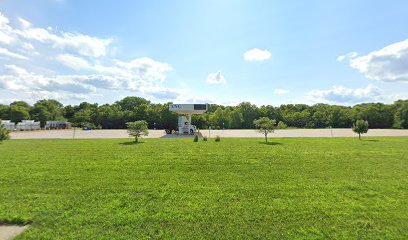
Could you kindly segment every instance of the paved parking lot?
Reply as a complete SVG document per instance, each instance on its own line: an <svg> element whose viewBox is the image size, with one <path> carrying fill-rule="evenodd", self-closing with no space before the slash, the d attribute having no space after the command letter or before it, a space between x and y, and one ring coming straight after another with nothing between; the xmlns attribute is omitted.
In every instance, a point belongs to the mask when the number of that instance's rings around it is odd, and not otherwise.
<svg viewBox="0 0 408 240"><path fill-rule="evenodd" d="M70 129L72 130L51 130L27 131L11 132L11 139L53 139L57 138L64 139L72 139L73 137L82 139L91 138L127 138L129 137L126 130L89 130L91 131L76 130ZM270 137L356 137L357 135L350 129L292 129L288 130L277 130L273 133L269 134ZM249 129L243 130L201 130L201 135L209 137L214 137L217 135L224 138L233 137L243 138L247 137L252 138L263 137L263 135L255 130ZM371 129L364 136L408 136L408 130L390 129ZM164 130L149 130L149 134L146 138L164 138L179 137L165 134ZM184 138L188 136L180 136Z"/></svg>

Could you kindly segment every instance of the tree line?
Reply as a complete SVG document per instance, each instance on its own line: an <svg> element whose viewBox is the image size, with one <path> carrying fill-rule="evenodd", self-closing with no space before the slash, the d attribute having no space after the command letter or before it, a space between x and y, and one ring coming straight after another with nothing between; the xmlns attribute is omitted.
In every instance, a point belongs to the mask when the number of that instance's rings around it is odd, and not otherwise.
<svg viewBox="0 0 408 240"><path fill-rule="evenodd" d="M214 104L209 104L209 109L207 113L200 115L193 115L192 122L200 129L206 129L210 126L214 129L248 129L255 128L254 120L264 117L276 120L276 124L282 127L311 128L351 128L355 120L365 120L369 122L370 128L408 128L408 100L397 100L393 104L373 103L365 103L352 106L346 106L323 104L316 104L311 106L304 104L286 104L276 107L270 105L258 106L245 101L235 106L225 106ZM64 105L56 100L48 99L37 101L33 106L23 101L16 101L8 105L0 105L0 119L7 119L17 123L28 119L40 121L42 128L47 120L58 120L71 122L73 126L109 129L126 129L126 123L145 119L150 129L176 129L178 115L168 110L168 104L153 103L143 98L137 97L127 97L112 104L94 104L83 102L78 105Z"/></svg>

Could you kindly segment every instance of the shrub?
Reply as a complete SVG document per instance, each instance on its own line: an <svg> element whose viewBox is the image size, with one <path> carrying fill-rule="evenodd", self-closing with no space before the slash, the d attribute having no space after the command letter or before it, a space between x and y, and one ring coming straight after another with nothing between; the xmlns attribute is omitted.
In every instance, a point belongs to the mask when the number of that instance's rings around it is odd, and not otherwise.
<svg viewBox="0 0 408 240"><path fill-rule="evenodd" d="M4 140L6 140L10 138L9 135L9 130L3 127L3 125L0 120L0 142Z"/></svg>
<svg viewBox="0 0 408 240"><path fill-rule="evenodd" d="M277 126L277 129L286 129L287 127L287 125L282 121L280 121Z"/></svg>
<svg viewBox="0 0 408 240"><path fill-rule="evenodd" d="M220 136L217 135L215 139L215 142L220 142L221 139Z"/></svg>
<svg viewBox="0 0 408 240"><path fill-rule="evenodd" d="M203 139L203 141L207 141L207 136L204 136Z"/></svg>
<svg viewBox="0 0 408 240"><path fill-rule="evenodd" d="M194 137L194 142L198 142L198 136L197 133Z"/></svg>

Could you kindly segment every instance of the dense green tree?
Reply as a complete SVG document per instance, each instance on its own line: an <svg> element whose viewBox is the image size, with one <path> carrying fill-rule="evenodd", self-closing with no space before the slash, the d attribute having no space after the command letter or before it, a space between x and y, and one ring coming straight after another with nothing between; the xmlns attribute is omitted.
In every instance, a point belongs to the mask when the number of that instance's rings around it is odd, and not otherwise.
<svg viewBox="0 0 408 240"><path fill-rule="evenodd" d="M408 100L403 101L401 100L394 102L395 108L395 110L393 122L393 126L396 128L403 128L407 129L408 127Z"/></svg>
<svg viewBox="0 0 408 240"><path fill-rule="evenodd" d="M160 124L161 128L167 129L176 130L178 126L178 116L176 113L169 111L169 107L167 106L171 103L160 105Z"/></svg>
<svg viewBox="0 0 408 240"><path fill-rule="evenodd" d="M222 129L224 127L229 126L229 118L227 110L225 109L223 110L220 106L210 117L210 125L218 129Z"/></svg>
<svg viewBox="0 0 408 240"><path fill-rule="evenodd" d="M123 120L122 113L117 105L112 105L106 104L99 107L98 108L95 114L95 120L96 126L100 126L105 129L125 128L125 124Z"/></svg>
<svg viewBox="0 0 408 240"><path fill-rule="evenodd" d="M242 124L244 120L243 121L243 116L241 112L240 113L237 109L233 109L235 110L230 111L229 116L229 125L228 127L232 129L237 129L241 128Z"/></svg>
<svg viewBox="0 0 408 240"><path fill-rule="evenodd" d="M209 114L201 114L199 115L193 115L192 118L192 123L194 126L195 124L198 129L207 129L209 126Z"/></svg>
<svg viewBox="0 0 408 240"><path fill-rule="evenodd" d="M92 122L92 110L90 109L81 109L75 113L72 119L73 122L75 127L95 127L95 126Z"/></svg>
<svg viewBox="0 0 408 240"><path fill-rule="evenodd" d="M192 122L200 129L206 129L210 126L217 128L254 128L254 120L264 116L279 122L284 122L288 127L307 128L324 128L328 127L339 128L351 128L355 121L361 119L368 120L371 128L408 128L408 100L399 100L393 104L371 103L359 104L352 107L323 104L318 104L311 106L303 104L287 104L276 107L269 105L258 107L248 102L244 102L236 106L224 106L210 103L207 113L200 115L193 115ZM70 105L64 106L56 100L43 100L36 102L33 107L22 101L13 102L9 105L0 105L0 118L18 122L25 119L33 119L41 122L42 127L47 120L68 120L75 126L87 126L107 128L126 128L126 122L133 122L139 120L146 120L149 128L166 129L172 130L177 128L177 114L169 111L168 104L155 104L145 99L138 97L127 97L112 104L105 104L101 106L95 103L82 102L78 105Z"/></svg>
<svg viewBox="0 0 408 240"><path fill-rule="evenodd" d="M69 105L66 105L68 106L65 106L63 110L64 110L64 116L68 121L72 121L72 119L76 111L80 110L79 109L73 106Z"/></svg>
<svg viewBox="0 0 408 240"><path fill-rule="evenodd" d="M40 121L41 125L41 127L45 127L46 121L51 120L64 120L66 119L62 116L64 115L63 106L61 103L55 100L50 99L50 100L46 99L45 100L41 100L35 103L30 113L33 119L37 121Z"/></svg>
<svg viewBox="0 0 408 240"><path fill-rule="evenodd" d="M315 128L323 128L328 127L327 125L329 121L328 121L330 106L326 104L317 104L311 107L311 116L312 122L308 125L310 125Z"/></svg>
<svg viewBox="0 0 408 240"><path fill-rule="evenodd" d="M367 120L370 124L369 128L388 128L392 127L393 123L394 116L392 108L382 103L366 103L362 104L359 104L353 107L353 112L352 110L354 120L361 119Z"/></svg>
<svg viewBox="0 0 408 240"><path fill-rule="evenodd" d="M0 118L3 119L7 119L12 121L13 122L18 123L16 122L21 122L21 120L28 120L30 119L30 115L29 113L32 108L29 104L23 101L14 101L16 102L12 102L9 106L0 106Z"/></svg>
<svg viewBox="0 0 408 240"><path fill-rule="evenodd" d="M257 106L252 104L248 102L241 102L237 107L241 114L242 114L243 118L242 128L249 128L247 129L253 128L255 127L253 122L254 120L259 118L260 114L259 109Z"/></svg>
<svg viewBox="0 0 408 240"><path fill-rule="evenodd" d="M327 125L336 128L349 128L352 126L353 122L351 115L351 108L342 106L338 106L334 105L330 106L329 113L327 120Z"/></svg>
<svg viewBox="0 0 408 240"><path fill-rule="evenodd" d="M9 118L11 121L17 123L22 121L23 120L28 120L30 119L30 115L29 112L31 107L18 104L11 104L9 108L9 113L8 111Z"/></svg>
<svg viewBox="0 0 408 240"><path fill-rule="evenodd" d="M10 107L8 105L0 104L0 119L8 119L9 121L9 111Z"/></svg>
<svg viewBox="0 0 408 240"><path fill-rule="evenodd" d="M146 120L148 117L147 110L151 102L143 98L137 97L125 97L125 98L121 100L116 102L115 104L119 106L122 111L124 111L123 116L125 118L126 122L129 122L139 120Z"/></svg>

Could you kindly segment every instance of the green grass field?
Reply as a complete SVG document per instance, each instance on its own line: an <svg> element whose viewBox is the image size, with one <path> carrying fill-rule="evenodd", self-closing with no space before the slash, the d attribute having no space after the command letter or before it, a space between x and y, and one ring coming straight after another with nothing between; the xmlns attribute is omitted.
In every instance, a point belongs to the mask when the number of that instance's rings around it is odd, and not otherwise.
<svg viewBox="0 0 408 240"><path fill-rule="evenodd" d="M159 239L163 238L192 239L320 239L324 238L341 239L408 239L408 137L395 138L371 138L360 141L356 138L332 138L272 139L273 143L266 145L259 139L223 139L217 143L212 139L207 142L194 143L192 139L145 139L141 144L132 144L130 139L60 140L11 140L0 143L0 223L30 223L31 227L19 238L24 239Z"/></svg>

